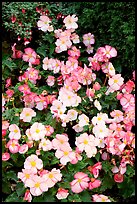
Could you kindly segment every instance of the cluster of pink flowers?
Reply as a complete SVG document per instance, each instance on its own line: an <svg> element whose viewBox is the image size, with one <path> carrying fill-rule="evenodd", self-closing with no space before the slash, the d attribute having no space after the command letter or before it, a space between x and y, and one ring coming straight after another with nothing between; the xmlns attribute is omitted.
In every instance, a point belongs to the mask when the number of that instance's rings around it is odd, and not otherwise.
<svg viewBox="0 0 137 204"><path fill-rule="evenodd" d="M43 169L43 164L42 160L37 157L37 156L32 154L32 155L27 157L24 163L24 169L22 169L22 172L18 172L18 178L24 183L25 187L29 187L30 189L28 193L30 193L34 196L38 196L42 194L44 192L48 191L48 189L54 186L57 182L61 180L62 176L59 169L54 168L50 171L46 170ZM29 195L25 195L27 196ZM30 198L30 194L29 196ZM30 200L32 199L28 199Z"/></svg>
<svg viewBox="0 0 137 204"><path fill-rule="evenodd" d="M93 56L88 58L89 65L79 62L80 54L80 49L73 45L80 42L79 37L75 32L78 27L77 23L78 19L75 15L69 15L65 17L63 21L64 25L62 29L55 30L51 24L51 19L42 11L37 8L37 12L41 13L40 19L37 23L39 30L52 32L54 30L55 42L56 47L54 52L59 53L67 51L68 56L64 62L56 58L49 58L46 56L42 61L43 72L47 74L45 78L45 87L52 90L57 84L58 92L49 95L48 91L44 90L39 94L32 91L30 84L37 90L37 82L41 79L40 72L37 68L31 66L40 64L40 58L32 48L25 48L24 53L15 49L16 43L12 46L12 58L19 58L30 65L26 71L18 77L19 85L17 90L21 92L20 96L21 102L24 102L24 107L15 116L19 117L20 122L24 124L25 129L20 128L19 125L13 124L5 120L2 121L2 137L5 144L6 151L2 155L2 160L6 161L10 159L10 155L15 153L24 154L28 152L29 148L36 147L36 154L27 155L22 172L18 172L18 178L23 182L26 189L24 200L31 202L33 196L39 196L53 187L56 183L61 181L63 176L60 169L64 168L67 168L67 164L70 163L74 165L83 159L83 152L88 159L95 157L98 151L101 155L102 160L110 160L110 155L119 157L119 164L114 161L112 171L115 183L120 183L124 181L124 175L127 170L127 165L133 165L134 159L133 149L135 148L135 135L131 130L135 123L135 95L131 93L135 90L135 73L133 73L133 78L124 83L124 79L121 75L117 73L113 65L109 60L117 55L116 49L108 45L99 48ZM99 161L92 166L85 167L89 170L89 175L81 171L74 174L74 179L70 183L70 188L73 193L80 193L85 190L91 190L101 186L101 180L98 178L103 164ZM100 71L107 75L104 84L107 83L107 90L105 95L116 93L121 109L115 109L108 114L103 112L103 105L99 100L104 93L96 94L101 88L101 82L96 81L97 75L94 71ZM61 124L64 129L69 123L76 133L75 144L75 150L70 145L69 140L69 136L64 132L59 133L52 125L39 120L35 120L40 110L44 112L46 118L46 111L50 111L54 119ZM44 153L53 152L61 168L49 170L44 169L43 161L40 158L42 150ZM6 110L6 106L13 96L15 91L12 88L11 78L7 78L5 87L6 89L6 94L2 94L2 112ZM94 53L92 45L95 43L94 34L88 33L83 35L83 42L87 49L88 54ZM90 101L91 107L97 111L97 114L91 115L79 109L79 105L83 105L86 100ZM67 198L70 192L66 189L59 187L56 193L56 198L60 200ZM95 194L92 197L94 202L112 202L107 196ZM80 92L83 87L85 96L81 96ZM12 16L13 23L17 20ZM83 128L88 127L88 131Z"/></svg>

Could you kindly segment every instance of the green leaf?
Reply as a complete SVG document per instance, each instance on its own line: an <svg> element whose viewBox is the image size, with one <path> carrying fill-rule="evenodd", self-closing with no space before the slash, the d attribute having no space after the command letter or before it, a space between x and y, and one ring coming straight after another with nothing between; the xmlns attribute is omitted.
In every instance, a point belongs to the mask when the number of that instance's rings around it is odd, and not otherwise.
<svg viewBox="0 0 137 204"><path fill-rule="evenodd" d="M81 201L80 195L76 194L72 195L70 195L68 196L68 200L71 202L82 202L82 199Z"/></svg>
<svg viewBox="0 0 137 204"><path fill-rule="evenodd" d="M91 200L91 196L89 192L88 191L84 191L79 194L82 201L83 202L93 202Z"/></svg>
<svg viewBox="0 0 137 204"><path fill-rule="evenodd" d="M42 46L37 48L36 52L44 57L46 56L46 46L44 45Z"/></svg>
<svg viewBox="0 0 137 204"><path fill-rule="evenodd" d="M17 195L20 196L24 194L25 194L26 188L25 188L23 183L22 182L18 182L20 183L17 183L16 188Z"/></svg>
<svg viewBox="0 0 137 204"><path fill-rule="evenodd" d="M16 173L13 171L9 171L5 173L7 174L4 176L6 176L8 180L14 180L16 183L18 180Z"/></svg>
<svg viewBox="0 0 137 204"><path fill-rule="evenodd" d="M98 162L99 162L100 158L100 153L98 152L95 157Z"/></svg>
<svg viewBox="0 0 137 204"><path fill-rule="evenodd" d="M8 196L5 201L6 202L24 202L23 199L24 198L20 198L18 197L16 192L14 192Z"/></svg>

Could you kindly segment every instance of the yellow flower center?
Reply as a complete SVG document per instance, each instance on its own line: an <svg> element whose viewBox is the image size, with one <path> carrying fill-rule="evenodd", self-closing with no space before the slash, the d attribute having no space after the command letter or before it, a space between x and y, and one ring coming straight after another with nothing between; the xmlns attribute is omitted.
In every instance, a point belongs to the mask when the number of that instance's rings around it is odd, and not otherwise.
<svg viewBox="0 0 137 204"><path fill-rule="evenodd" d="M34 161L32 161L30 162L32 167L35 167L36 166L36 162Z"/></svg>
<svg viewBox="0 0 137 204"><path fill-rule="evenodd" d="M119 81L116 79L115 78L114 83L117 83Z"/></svg>
<svg viewBox="0 0 137 204"><path fill-rule="evenodd" d="M30 113L26 113L26 116L30 116Z"/></svg>
<svg viewBox="0 0 137 204"><path fill-rule="evenodd" d="M15 143L13 143L10 145L14 148L15 147Z"/></svg>
<svg viewBox="0 0 137 204"><path fill-rule="evenodd" d="M64 153L65 157L66 156L69 154L66 150Z"/></svg>
<svg viewBox="0 0 137 204"><path fill-rule="evenodd" d="M50 180L51 179L54 177L52 173L50 173L49 176Z"/></svg>
<svg viewBox="0 0 137 204"><path fill-rule="evenodd" d="M101 119L101 117L98 117L99 122Z"/></svg>
<svg viewBox="0 0 137 204"><path fill-rule="evenodd" d="M16 129L15 128L14 133L18 133L18 130Z"/></svg>
<svg viewBox="0 0 137 204"><path fill-rule="evenodd" d="M82 180L80 179L78 179L79 184Z"/></svg>
<svg viewBox="0 0 137 204"><path fill-rule="evenodd" d="M101 130L100 128L100 132L103 132L102 128Z"/></svg>
<svg viewBox="0 0 137 204"><path fill-rule="evenodd" d="M60 143L63 144L65 142L62 140L60 140Z"/></svg>
<svg viewBox="0 0 137 204"><path fill-rule="evenodd" d="M27 174L26 172L25 176L28 180L30 178L30 174Z"/></svg>
<svg viewBox="0 0 137 204"><path fill-rule="evenodd" d="M40 187L40 183L38 181L35 185L36 188L39 188Z"/></svg>
<svg viewBox="0 0 137 204"><path fill-rule="evenodd" d="M41 131L38 129L36 129L36 133L39 133Z"/></svg>
<svg viewBox="0 0 137 204"><path fill-rule="evenodd" d="M68 99L71 99L71 96L68 96Z"/></svg>
<svg viewBox="0 0 137 204"><path fill-rule="evenodd" d="M88 142L85 138L84 143L85 145L89 143Z"/></svg>

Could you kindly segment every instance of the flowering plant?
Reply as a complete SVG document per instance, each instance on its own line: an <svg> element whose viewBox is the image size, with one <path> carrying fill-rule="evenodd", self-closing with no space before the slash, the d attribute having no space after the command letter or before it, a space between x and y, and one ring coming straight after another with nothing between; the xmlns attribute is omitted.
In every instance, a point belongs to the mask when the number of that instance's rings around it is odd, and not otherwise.
<svg viewBox="0 0 137 204"><path fill-rule="evenodd" d="M12 73L6 80L4 85L2 97L2 148L3 192L9 194L4 201L10 202L12 201L45 202L57 201L72 202L110 202L117 201L117 194L123 198L131 198L134 194L134 161L135 135L132 128L135 124L135 72L132 78L125 82L120 73L117 73L110 59L118 56L117 50L109 45L101 46L94 52L95 37L93 33L88 33L81 36L77 34L78 24L78 17L75 15L67 15L62 19L61 26L57 24L45 14L40 14L37 25L42 37L40 46L35 50L29 46L23 50L18 50L15 43L12 47L12 54L8 65L11 69ZM14 75L17 68L20 76ZM3 66L5 69L5 60L3 60ZM10 62L15 66L11 67Z"/></svg>

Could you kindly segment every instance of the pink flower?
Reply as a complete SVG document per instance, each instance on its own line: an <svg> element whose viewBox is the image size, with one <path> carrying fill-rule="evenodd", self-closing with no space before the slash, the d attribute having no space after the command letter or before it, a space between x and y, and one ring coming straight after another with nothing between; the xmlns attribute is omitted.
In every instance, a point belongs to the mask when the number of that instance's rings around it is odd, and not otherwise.
<svg viewBox="0 0 137 204"><path fill-rule="evenodd" d="M30 133L33 140L37 141L41 139L45 139L44 138L46 134L45 126L41 123L36 122L31 126L30 131Z"/></svg>
<svg viewBox="0 0 137 204"><path fill-rule="evenodd" d="M103 54L102 55L107 57L108 58L116 57L117 56L117 52L116 49L108 45L104 46L106 47L102 47L98 48L97 53Z"/></svg>
<svg viewBox="0 0 137 204"><path fill-rule="evenodd" d="M37 96L36 95L34 99L36 103L36 108L39 110L44 110L42 109L47 108L47 102L46 97L45 97L41 95Z"/></svg>
<svg viewBox="0 0 137 204"><path fill-rule="evenodd" d="M22 84L24 85L20 85L18 88L18 90L24 94L24 95L32 93L31 92L29 86L26 84Z"/></svg>
<svg viewBox="0 0 137 204"><path fill-rule="evenodd" d="M83 43L86 45L84 46L88 46L95 43L94 35L90 33L86 34L84 34L83 37Z"/></svg>
<svg viewBox="0 0 137 204"><path fill-rule="evenodd" d="M25 185L26 188L27 186L27 181L28 183L31 182L31 178L35 175L35 171L34 171L31 169L22 169L22 172L18 172L17 178L18 176L19 180L20 178L21 180Z"/></svg>
<svg viewBox="0 0 137 204"><path fill-rule="evenodd" d="M99 170L103 169L102 168L102 166L101 162L97 162L95 165L91 166L88 167L88 169L94 176L96 179L99 175Z"/></svg>
<svg viewBox="0 0 137 204"><path fill-rule="evenodd" d="M41 30L45 32L48 31L49 27L49 25L51 21L48 16L43 16L45 15L41 16L40 15L40 19L37 23L37 27L38 25L39 30Z"/></svg>
<svg viewBox="0 0 137 204"><path fill-rule="evenodd" d="M10 159L10 154L7 152L6 152L2 154L2 161L6 161Z"/></svg>
<svg viewBox="0 0 137 204"><path fill-rule="evenodd" d="M64 145L59 149L56 150L55 155L59 160L60 158L60 163L64 165L68 164L66 163L69 162L74 159L75 159L75 154L76 153L72 152L72 148L69 146L69 142L66 146Z"/></svg>
<svg viewBox="0 0 137 204"><path fill-rule="evenodd" d="M62 175L59 169L53 168L51 171L43 175L42 178L45 182L48 188L50 188L54 186L58 181L61 181L62 177Z"/></svg>
<svg viewBox="0 0 137 204"><path fill-rule="evenodd" d="M101 185L101 181L94 178L91 178L91 182L88 183L88 188L91 190L95 188L97 188Z"/></svg>
<svg viewBox="0 0 137 204"><path fill-rule="evenodd" d="M2 130L5 129L3 130L7 130L9 126L10 125L8 121L4 120L2 120Z"/></svg>
<svg viewBox="0 0 137 204"><path fill-rule="evenodd" d="M25 201L31 202L32 201L32 197L30 192L31 191L27 189L23 198Z"/></svg>
<svg viewBox="0 0 137 204"><path fill-rule="evenodd" d="M96 81L94 85L93 83L93 89L98 90L100 90L101 87L99 83L97 82Z"/></svg>
<svg viewBox="0 0 137 204"><path fill-rule="evenodd" d="M78 21L78 17L77 19L76 15L71 15L73 16L68 15L68 16L64 18L63 23L65 23L66 30L67 29L77 29L78 27L77 23L76 22Z"/></svg>
<svg viewBox="0 0 137 204"><path fill-rule="evenodd" d="M86 174L82 172L77 172L74 176L75 179L70 183L72 192L77 193L79 193L88 188L88 181L90 181L90 179L87 174Z"/></svg>
<svg viewBox="0 0 137 204"><path fill-rule="evenodd" d="M20 115L20 119L21 119L25 122L30 122L33 116L34 118L36 116L36 112L30 108L23 108L23 110Z"/></svg>
<svg viewBox="0 0 137 204"><path fill-rule="evenodd" d="M13 154L18 152L19 150L20 144L19 146L18 140L12 139L11 140L10 139L6 145L6 148L9 148L10 152L13 153Z"/></svg>
<svg viewBox="0 0 137 204"><path fill-rule="evenodd" d="M109 79L108 83L110 87L110 91L113 92L120 89L120 88L123 84L124 78L121 77L121 74L117 74L115 75L110 78Z"/></svg>
<svg viewBox="0 0 137 204"><path fill-rule="evenodd" d="M49 75L46 81L48 85L49 86L53 86L55 82L55 78L56 77L52 76Z"/></svg>
<svg viewBox="0 0 137 204"><path fill-rule="evenodd" d="M68 54L72 57L75 57L75 59L78 59L80 55L80 50L78 49L74 46L73 47L72 45L71 50L68 50Z"/></svg>
<svg viewBox="0 0 137 204"><path fill-rule="evenodd" d="M35 51L31 48L26 48L24 49L25 53L25 55L24 53L22 57L23 61L28 62L32 63L30 64L34 63L35 63L35 62L37 55Z"/></svg>
<svg viewBox="0 0 137 204"><path fill-rule="evenodd" d="M13 14L11 18L12 23L15 23L16 22L16 18Z"/></svg>
<svg viewBox="0 0 137 204"><path fill-rule="evenodd" d="M82 134L78 137L76 137L75 145L76 143L76 145L79 149L81 151L85 150L87 157L90 158L96 155L97 151L97 148L94 146L97 146L99 142L99 140L92 135L88 135L87 133L84 133Z"/></svg>
<svg viewBox="0 0 137 204"><path fill-rule="evenodd" d="M124 175L119 173L118 173L114 175L114 181L118 183L122 183L124 179Z"/></svg>
<svg viewBox="0 0 137 204"><path fill-rule="evenodd" d="M43 138L39 144L39 148L41 149L42 147L43 151L48 151L52 149L52 142L49 140L44 138L44 140Z"/></svg>
<svg viewBox="0 0 137 204"><path fill-rule="evenodd" d="M100 194L101 195L95 194L91 197L93 197L93 202L111 202L110 198L109 200L107 196Z"/></svg>
<svg viewBox="0 0 137 204"><path fill-rule="evenodd" d="M5 87L8 88L10 85L11 87L11 78L8 78L6 79L6 83Z"/></svg>
<svg viewBox="0 0 137 204"><path fill-rule="evenodd" d="M13 96L14 92L14 90L8 89L6 92L6 93L9 99L10 98Z"/></svg>
<svg viewBox="0 0 137 204"><path fill-rule="evenodd" d="M24 163L24 167L25 169L29 169L35 172L36 174L38 169L39 170L43 168L43 164L42 160L37 157L37 156L33 154L29 156L28 156L25 161Z"/></svg>
<svg viewBox="0 0 137 204"><path fill-rule="evenodd" d="M22 154L26 153L28 150L28 145L26 144L22 144L24 145L21 145L19 149L19 153Z"/></svg>
<svg viewBox="0 0 137 204"><path fill-rule="evenodd" d="M92 102L92 98L94 97L95 90L90 88L87 88L86 93L86 94L89 98Z"/></svg>
<svg viewBox="0 0 137 204"><path fill-rule="evenodd" d="M21 137L20 129L19 128L16 124L13 124L9 126L9 130L10 132L8 137L11 139L14 139L19 140Z"/></svg>
<svg viewBox="0 0 137 204"><path fill-rule="evenodd" d="M30 193L34 196L38 196L42 194L44 192L48 191L48 187L46 183L42 177L35 175L32 177L31 176L31 181L29 182L27 182L28 187L30 187Z"/></svg>
<svg viewBox="0 0 137 204"><path fill-rule="evenodd" d="M67 198L68 194L69 196L68 190L66 190L63 188L59 188L57 192L56 196L59 200Z"/></svg>
<svg viewBox="0 0 137 204"><path fill-rule="evenodd" d="M114 120L118 123L122 121L123 121L123 112L122 112L119 110L115 110L111 112L110 115L116 119Z"/></svg>
<svg viewBox="0 0 137 204"><path fill-rule="evenodd" d="M52 126L48 125L45 126L46 134L45 132L46 136L51 136L54 131L54 128Z"/></svg>

